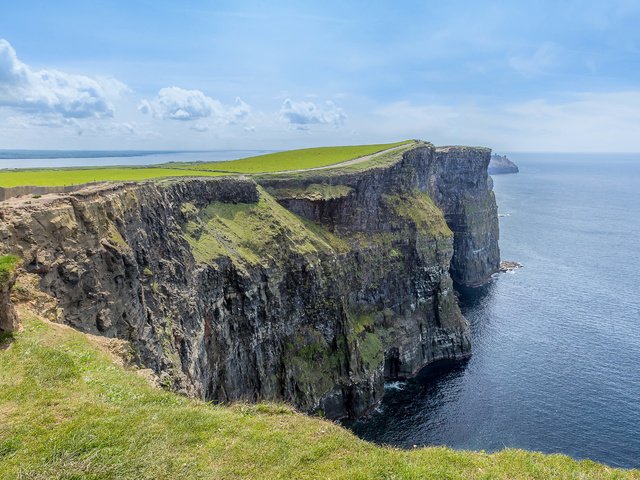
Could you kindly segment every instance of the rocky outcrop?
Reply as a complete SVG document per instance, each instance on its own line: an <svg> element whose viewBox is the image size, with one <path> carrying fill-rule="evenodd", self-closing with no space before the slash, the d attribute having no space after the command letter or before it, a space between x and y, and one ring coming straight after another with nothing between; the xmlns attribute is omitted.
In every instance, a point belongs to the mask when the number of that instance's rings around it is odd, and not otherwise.
<svg viewBox="0 0 640 480"><path fill-rule="evenodd" d="M499 232L497 208L490 178L486 173L491 154L490 150L485 148L455 147L442 147L435 150L434 171L430 180L429 193L442 211L450 228L454 233L454 254L451 264L451 275L454 281L465 286L479 286L489 281L492 274L498 271L500 258L498 243Z"/></svg>
<svg viewBox="0 0 640 480"><path fill-rule="evenodd" d="M0 332L15 332L18 328L18 319L11 301L11 292L16 280L16 275L15 268L18 262L18 258L7 254L6 256L0 256Z"/></svg>
<svg viewBox="0 0 640 480"><path fill-rule="evenodd" d="M508 159L506 155L492 154L488 169L488 173L491 175L500 174L504 174L519 173L519 168L515 163Z"/></svg>
<svg viewBox="0 0 640 480"><path fill-rule="evenodd" d="M462 283L478 284L497 268L497 221L493 223L495 204L487 182L488 149L436 149L427 143L400 153L394 161L365 168L259 178L208 178L116 185L34 200L29 205L7 206L0 227L1 244L22 254L25 272L40 276L40 288L58 301L57 319L84 331L130 340L139 362L157 372L166 386L215 401L281 399L308 411L321 411L330 418L361 415L381 399L384 378L406 378L437 359L465 359L470 353L470 332L455 300L451 275Z"/></svg>

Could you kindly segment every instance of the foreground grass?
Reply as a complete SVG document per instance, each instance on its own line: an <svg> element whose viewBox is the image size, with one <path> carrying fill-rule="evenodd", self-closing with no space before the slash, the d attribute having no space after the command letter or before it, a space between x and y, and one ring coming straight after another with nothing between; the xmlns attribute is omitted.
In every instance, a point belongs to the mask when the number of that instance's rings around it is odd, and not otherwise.
<svg viewBox="0 0 640 480"><path fill-rule="evenodd" d="M189 164L171 163L150 167L135 166L131 167L77 168L16 170L0 171L0 187L33 186L67 186L102 181L135 181L160 178L188 176L218 176L227 174L242 173L246 174L308 169L327 166L368 155L412 142L410 141L387 144L314 148L281 152L225 162L197 163Z"/></svg>
<svg viewBox="0 0 640 480"><path fill-rule="evenodd" d="M577 462L561 455L546 455L508 449L495 454L460 452L444 448L428 448L405 451L378 447L358 439L346 430L330 422L296 413L286 406L272 404L215 406L151 388L143 378L118 366L87 337L70 329L42 321L22 313L25 330L0 343L0 385L0 478L65 479L121 478L126 479L241 478L299 479L322 478L405 478L409 479L540 478L640 478L640 472L615 470L589 461Z"/></svg>

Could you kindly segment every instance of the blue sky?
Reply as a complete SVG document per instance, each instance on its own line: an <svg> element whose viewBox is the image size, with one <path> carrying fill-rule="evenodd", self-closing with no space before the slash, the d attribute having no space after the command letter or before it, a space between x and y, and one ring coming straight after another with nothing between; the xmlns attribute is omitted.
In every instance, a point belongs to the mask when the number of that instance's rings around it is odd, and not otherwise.
<svg viewBox="0 0 640 480"><path fill-rule="evenodd" d="M499 151L640 151L640 1L489 2L471 1L266 2L163 1L41 2L24 0L0 5L0 140L0 148L136 148L149 149L266 148L274 149L333 144L373 143L420 137L438 144L487 145Z"/></svg>

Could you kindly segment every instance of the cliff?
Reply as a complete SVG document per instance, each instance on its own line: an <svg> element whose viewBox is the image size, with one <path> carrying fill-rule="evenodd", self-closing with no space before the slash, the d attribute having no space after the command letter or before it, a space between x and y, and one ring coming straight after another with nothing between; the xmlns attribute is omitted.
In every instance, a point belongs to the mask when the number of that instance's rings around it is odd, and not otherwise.
<svg viewBox="0 0 640 480"><path fill-rule="evenodd" d="M515 163L508 159L506 155L501 155L493 154L491 156L491 160L489 164L488 173L491 175L498 174L502 174L519 173L519 168Z"/></svg>
<svg viewBox="0 0 640 480"><path fill-rule="evenodd" d="M459 147L436 148L426 143L402 149L367 165L285 175L172 180L100 186L68 194L4 203L0 229L3 250L21 255L24 270L55 303L48 316L86 332L130 340L138 362L155 371L166 387L215 401L275 399L287 401L306 411L320 411L330 418L361 415L382 397L384 378L408 377L435 360L467 358L471 351L469 329L455 301L452 279L466 285L479 285L497 270L499 258L496 207L487 176L490 150Z"/></svg>

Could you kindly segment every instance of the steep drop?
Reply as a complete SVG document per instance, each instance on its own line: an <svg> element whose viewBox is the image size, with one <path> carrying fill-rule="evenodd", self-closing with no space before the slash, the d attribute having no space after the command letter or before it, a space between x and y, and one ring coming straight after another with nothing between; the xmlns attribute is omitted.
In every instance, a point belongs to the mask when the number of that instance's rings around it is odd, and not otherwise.
<svg viewBox="0 0 640 480"><path fill-rule="evenodd" d="M361 415L382 398L384 378L408 377L435 360L464 358L470 354L469 328L457 305L449 272L457 282L472 286L486 281L499 265L496 207L486 172L490 150L459 147L437 149L425 143L369 164L324 171L250 178L184 179L95 187L66 195L44 197L29 203L4 203L0 228L3 250L21 255L26 273L38 276L40 289L57 302L49 315L83 331L130 340L138 361L157 372L166 386L215 401L280 399L309 411L321 411L330 418Z"/></svg>

